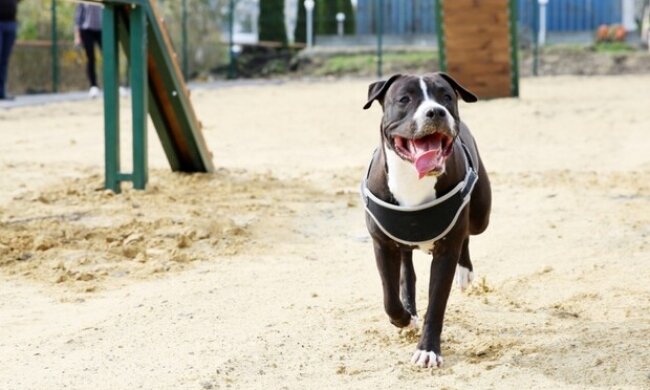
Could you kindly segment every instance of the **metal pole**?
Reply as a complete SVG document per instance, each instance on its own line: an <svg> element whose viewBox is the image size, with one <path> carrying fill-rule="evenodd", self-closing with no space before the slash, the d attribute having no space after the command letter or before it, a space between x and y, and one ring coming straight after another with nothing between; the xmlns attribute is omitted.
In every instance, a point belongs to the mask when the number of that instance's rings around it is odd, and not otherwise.
<svg viewBox="0 0 650 390"><path fill-rule="evenodd" d="M315 4L314 0L305 0L304 5L306 12L306 43L308 48L313 47L313 12Z"/></svg>
<svg viewBox="0 0 650 390"><path fill-rule="evenodd" d="M131 180L135 189L145 189L148 180L147 135L148 102L147 89L148 80L147 69L147 16L145 6L139 5L131 9L130 18L130 32L131 83L132 115L133 171Z"/></svg>
<svg viewBox="0 0 650 390"><path fill-rule="evenodd" d="M533 52L533 75L538 77L539 61L539 47L538 38L540 25L539 20L539 8L537 0L531 0L533 13L532 20L532 30Z"/></svg>
<svg viewBox="0 0 650 390"><path fill-rule="evenodd" d="M120 193L120 111L119 107L120 103L118 90L119 68L118 23L116 5L108 2L103 9L102 19L102 52L104 61L103 66L104 110L105 145L105 188L111 190L116 193Z"/></svg>
<svg viewBox="0 0 650 390"><path fill-rule="evenodd" d="M187 4L187 0L182 0L182 56L183 54L182 65L183 75L186 81L188 80L189 76L189 65L188 42L188 36L187 25L188 19Z"/></svg>
<svg viewBox="0 0 650 390"><path fill-rule="evenodd" d="M229 63L228 78L233 80L236 76L235 63L235 54L233 49L234 47L234 18L235 4L235 0L230 0L229 5Z"/></svg>
<svg viewBox="0 0 650 390"><path fill-rule="evenodd" d="M436 31L438 46L439 67L440 71L445 72L447 71L446 50L443 21L442 0L435 0L435 17Z"/></svg>
<svg viewBox="0 0 650 390"><path fill-rule="evenodd" d="M344 24L346 17L344 13L340 12L336 14L337 26L337 35L341 37L344 35Z"/></svg>
<svg viewBox="0 0 650 390"><path fill-rule="evenodd" d="M383 10L384 0L377 0L377 62L377 75L380 79L383 75L382 67L383 57Z"/></svg>
<svg viewBox="0 0 650 390"><path fill-rule="evenodd" d="M51 55L52 59L51 63L52 69L52 88L53 92L58 92L59 82L59 73L58 52L57 11L57 5L56 0L51 0Z"/></svg>
<svg viewBox="0 0 650 390"><path fill-rule="evenodd" d="M538 35L539 45L544 46L546 39L547 22L546 17L546 7L549 0L539 0L539 21L540 27Z"/></svg>
<svg viewBox="0 0 650 390"><path fill-rule="evenodd" d="M518 97L519 95L519 56L518 31L517 25L518 21L518 0L510 0L509 6L510 16L510 35L511 57L511 96Z"/></svg>

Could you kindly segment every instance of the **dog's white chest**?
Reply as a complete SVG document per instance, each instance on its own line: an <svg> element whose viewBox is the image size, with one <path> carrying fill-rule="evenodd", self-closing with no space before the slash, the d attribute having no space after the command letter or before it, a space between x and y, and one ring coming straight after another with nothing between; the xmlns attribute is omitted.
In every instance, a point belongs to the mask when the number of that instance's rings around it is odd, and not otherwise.
<svg viewBox="0 0 650 390"><path fill-rule="evenodd" d="M384 147L386 155L388 174L388 187L396 201L402 206L412 207L420 205L433 200L436 198L435 186L436 182L436 178L432 176L426 176L419 180L417 171L412 164L403 160L394 152L388 148Z"/></svg>
<svg viewBox="0 0 650 390"><path fill-rule="evenodd" d="M395 199L401 206L414 207L431 201L436 199L435 185L437 180L432 176L427 176L419 179L418 174L413 165L403 160L395 152L384 146L388 171L388 188ZM435 239L418 245L421 251L428 253L432 251L435 245Z"/></svg>

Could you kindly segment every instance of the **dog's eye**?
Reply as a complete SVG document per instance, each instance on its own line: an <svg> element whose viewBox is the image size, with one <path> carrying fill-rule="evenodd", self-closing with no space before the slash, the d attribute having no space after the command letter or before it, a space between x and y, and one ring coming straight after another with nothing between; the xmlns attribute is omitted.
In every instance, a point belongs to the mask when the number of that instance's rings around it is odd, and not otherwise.
<svg viewBox="0 0 650 390"><path fill-rule="evenodd" d="M409 103L411 101L410 97L406 96L404 96L399 99L399 101L400 103L405 104Z"/></svg>
<svg viewBox="0 0 650 390"><path fill-rule="evenodd" d="M451 103L453 99L452 99L451 95L447 94L445 94L444 97L444 101L447 103Z"/></svg>

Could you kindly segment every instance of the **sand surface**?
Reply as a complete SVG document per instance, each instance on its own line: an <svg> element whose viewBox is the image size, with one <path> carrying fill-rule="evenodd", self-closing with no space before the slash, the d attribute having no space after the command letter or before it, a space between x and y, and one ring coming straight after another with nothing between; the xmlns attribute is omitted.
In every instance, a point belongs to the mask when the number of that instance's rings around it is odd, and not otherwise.
<svg viewBox="0 0 650 390"><path fill-rule="evenodd" d="M443 369L419 369L408 363L419 335L397 331L383 312L380 283L357 194L358 182L378 141L379 107L362 111L369 80L287 83L193 91L193 99L219 170L213 175L170 174L154 130L150 130L150 186L146 192L126 190L119 196L102 190L103 156L101 101L65 103L0 111L0 389L328 389L332 388L557 389L650 389L650 76L584 78L570 77L523 79L520 99L504 99L461 105L461 114L475 134L494 185L492 224L485 234L472 239L471 250L479 280L469 292L452 291L443 334ZM426 308L429 258L416 254L418 307ZM123 156L130 156L125 131Z"/></svg>

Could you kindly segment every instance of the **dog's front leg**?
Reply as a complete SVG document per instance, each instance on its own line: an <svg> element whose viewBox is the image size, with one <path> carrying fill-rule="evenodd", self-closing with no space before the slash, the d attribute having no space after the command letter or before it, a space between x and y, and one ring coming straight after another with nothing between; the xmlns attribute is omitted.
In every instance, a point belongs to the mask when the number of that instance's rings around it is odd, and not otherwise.
<svg viewBox="0 0 650 390"><path fill-rule="evenodd" d="M412 358L412 363L424 367L439 367L442 365L441 344L441 335L445 311L447 302L454 279L455 270L460 254L460 245L450 245L440 250L436 250L431 265L429 291L429 301L421 338L416 351ZM455 240L444 240L449 243Z"/></svg>
<svg viewBox="0 0 650 390"><path fill-rule="evenodd" d="M374 248L377 266L381 278L383 290L385 310L389 317L391 323L398 327L405 327L410 325L412 320L412 315L404 307L400 298L400 277L401 255L399 248L393 243L374 240Z"/></svg>

